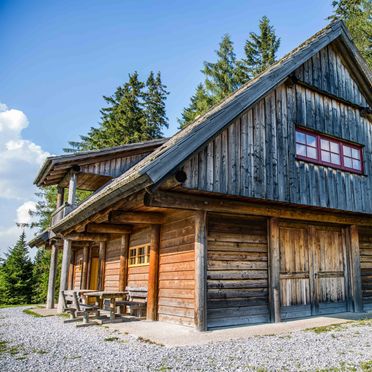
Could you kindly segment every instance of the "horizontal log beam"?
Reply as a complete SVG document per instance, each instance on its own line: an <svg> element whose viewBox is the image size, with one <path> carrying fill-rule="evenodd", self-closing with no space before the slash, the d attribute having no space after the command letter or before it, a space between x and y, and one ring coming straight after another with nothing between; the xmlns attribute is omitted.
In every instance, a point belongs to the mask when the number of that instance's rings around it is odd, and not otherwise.
<svg viewBox="0 0 372 372"><path fill-rule="evenodd" d="M143 224L162 224L164 221L164 216L160 213L133 212L128 212L112 211L110 218L110 222L116 223L120 223Z"/></svg>
<svg viewBox="0 0 372 372"><path fill-rule="evenodd" d="M65 239L73 241L104 241L108 240L108 235L104 234L100 234L96 233L97 234L91 233L72 233L63 237L65 238Z"/></svg>
<svg viewBox="0 0 372 372"><path fill-rule="evenodd" d="M91 223L86 226L86 231L90 233L97 233L126 234L131 232L132 231L132 227L127 225L118 225L106 223Z"/></svg>
<svg viewBox="0 0 372 372"><path fill-rule="evenodd" d="M355 224L359 225L372 226L372 217L365 217L358 215L353 216L349 215L325 212L320 210L318 211L297 207L287 207L280 205L270 205L262 203L246 201L238 201L213 197L187 194L186 193L157 191L156 193L150 194L146 194L144 201L145 206L177 209L198 210L205 210L211 212L244 214L289 219L334 223L341 224Z"/></svg>

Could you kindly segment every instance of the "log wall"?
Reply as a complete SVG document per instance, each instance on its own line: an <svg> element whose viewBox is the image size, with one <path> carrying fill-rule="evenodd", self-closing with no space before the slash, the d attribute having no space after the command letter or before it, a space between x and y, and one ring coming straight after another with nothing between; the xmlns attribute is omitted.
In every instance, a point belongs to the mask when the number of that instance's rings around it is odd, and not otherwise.
<svg viewBox="0 0 372 372"><path fill-rule="evenodd" d="M106 250L105 271L104 290L111 291L118 291L119 289L120 262L120 255L121 239L116 239L107 242Z"/></svg>
<svg viewBox="0 0 372 372"><path fill-rule="evenodd" d="M128 268L128 276L127 285L131 287L135 287L148 288L148 280L149 264L146 265L136 266ZM130 236L130 240L129 247L132 247L147 244L150 242L150 228L143 228L134 231Z"/></svg>
<svg viewBox="0 0 372 372"><path fill-rule="evenodd" d="M372 126L368 119L362 117L359 110L355 107L298 84L291 87L283 84L273 90L250 109L236 119L201 150L183 164L187 177L184 187L191 189L255 198L351 211L372 213L372 177L352 173L295 159L295 126L298 125L363 145L364 170L368 176L372 171ZM339 55L330 48L322 51L296 71L298 78L338 96L365 107L366 101Z"/></svg>
<svg viewBox="0 0 372 372"><path fill-rule="evenodd" d="M360 228L359 233L360 255L360 259L362 282L362 293L364 309L365 311L372 310L372 229Z"/></svg>
<svg viewBox="0 0 372 372"><path fill-rule="evenodd" d="M83 249L76 249L74 253L73 252L74 256L73 277L73 289L80 289L81 287L82 274L80 262L82 263L83 257Z"/></svg>
<svg viewBox="0 0 372 372"><path fill-rule="evenodd" d="M169 321L187 325L194 325L194 288L195 266L194 243L195 238L194 219L193 214L186 212L179 212L168 216L166 222L161 226L160 239L159 280L158 307L158 319L161 321Z"/></svg>
<svg viewBox="0 0 372 372"><path fill-rule="evenodd" d="M209 328L254 323L269 322L268 302L268 252L266 219L254 217L251 218L240 216L216 215L210 214L208 218L208 289L207 316Z"/></svg>

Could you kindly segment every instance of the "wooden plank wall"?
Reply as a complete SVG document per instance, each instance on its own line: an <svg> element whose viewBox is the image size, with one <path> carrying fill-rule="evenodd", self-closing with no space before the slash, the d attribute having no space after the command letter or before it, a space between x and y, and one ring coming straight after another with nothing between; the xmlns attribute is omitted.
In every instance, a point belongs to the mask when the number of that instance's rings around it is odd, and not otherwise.
<svg viewBox="0 0 372 372"><path fill-rule="evenodd" d="M74 262L73 281L73 289L80 289L81 285L82 274L80 264L79 266L80 259L82 262L83 258L83 249L76 249L74 253Z"/></svg>
<svg viewBox="0 0 372 372"><path fill-rule="evenodd" d="M372 310L372 229L363 228L359 228L360 259L362 280L362 293L364 309L365 311Z"/></svg>
<svg viewBox="0 0 372 372"><path fill-rule="evenodd" d="M250 218L241 216L215 215L208 215L208 309L207 314L208 328L265 322L269 322L268 299L268 260L267 223L266 219L254 217Z"/></svg>
<svg viewBox="0 0 372 372"><path fill-rule="evenodd" d="M143 266L128 267L128 278L127 285L131 287L135 287L148 288L148 277L149 265L141 265ZM143 228L135 230L130 237L130 244L129 242L130 247L146 244L150 243L150 229L149 227Z"/></svg>
<svg viewBox="0 0 372 372"><path fill-rule="evenodd" d="M98 162L91 164L81 165L81 173L92 173L97 174L114 177L117 177L125 172L149 154L151 152L143 153L125 157Z"/></svg>
<svg viewBox="0 0 372 372"><path fill-rule="evenodd" d="M195 238L194 223L194 215L188 212L179 212L168 215L165 222L161 227L160 244L159 273L158 314L159 321L168 321L193 326L194 324L194 286L195 266L194 243Z"/></svg>
<svg viewBox="0 0 372 372"><path fill-rule="evenodd" d="M364 168L368 174L372 172L372 125L367 118L361 117L359 110L302 86L296 85L291 88L283 84L272 91L245 113L241 115L201 150L183 164L187 177L184 187L198 190L307 205L362 212L372 213L372 178L306 162L295 160L295 125L299 125L364 145ZM300 68L296 73L298 77L323 89L328 89L333 93L365 106L365 100L340 57L329 48L319 54Z"/></svg>
<svg viewBox="0 0 372 372"><path fill-rule="evenodd" d="M118 291L119 289L120 262L120 251L121 239L116 239L107 242L106 251L105 269L104 290L113 291Z"/></svg>

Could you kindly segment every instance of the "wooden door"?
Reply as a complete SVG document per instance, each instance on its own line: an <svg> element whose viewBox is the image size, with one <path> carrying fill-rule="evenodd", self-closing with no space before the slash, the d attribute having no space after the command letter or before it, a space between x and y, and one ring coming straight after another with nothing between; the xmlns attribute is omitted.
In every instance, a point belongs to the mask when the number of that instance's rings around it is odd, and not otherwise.
<svg viewBox="0 0 372 372"><path fill-rule="evenodd" d="M297 223L280 223L279 234L280 260L280 285L281 315L282 319L289 319L321 314L337 313L347 310L348 288L347 264L345 242L342 228L338 227L310 225Z"/></svg>
<svg viewBox="0 0 372 372"><path fill-rule="evenodd" d="M98 280L99 262L99 258L97 257L92 257L91 261L90 272L89 285L89 289L96 290L98 289Z"/></svg>
<svg viewBox="0 0 372 372"><path fill-rule="evenodd" d="M326 314L346 311L348 293L346 257L346 253L345 244L341 228L335 227L310 227L310 233L313 241L314 271L314 312L317 314Z"/></svg>
<svg viewBox="0 0 372 372"><path fill-rule="evenodd" d="M310 276L311 264L311 252L309 248L308 230L307 225L281 223L279 230L280 262L280 279L281 315L282 319L295 318L299 317L310 316L312 311L311 304L313 300L312 296Z"/></svg>

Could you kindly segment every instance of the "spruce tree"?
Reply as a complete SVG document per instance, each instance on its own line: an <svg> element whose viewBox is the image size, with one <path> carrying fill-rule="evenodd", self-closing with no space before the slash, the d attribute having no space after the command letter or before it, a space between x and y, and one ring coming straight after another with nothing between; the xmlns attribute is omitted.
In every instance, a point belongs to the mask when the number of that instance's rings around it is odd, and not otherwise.
<svg viewBox="0 0 372 372"><path fill-rule="evenodd" d="M163 134L162 129L164 128L168 128L168 119L166 115L166 110L165 103L167 96L170 93L165 89L167 88L162 82L160 72L155 76L152 70L146 82L146 91L144 95L144 104L145 124L143 129L145 138L152 139L161 138Z"/></svg>
<svg viewBox="0 0 372 372"><path fill-rule="evenodd" d="M277 37L273 26L271 26L268 18L265 15L259 22L259 33L252 32L249 34L249 38L246 42L244 48L245 56L242 60L238 62L238 68L239 70L238 75L243 80L247 81L253 78L274 63L276 59L276 54L280 44L280 38Z"/></svg>
<svg viewBox="0 0 372 372"><path fill-rule="evenodd" d="M25 232L23 231L14 247L10 249L1 268L1 280L2 284L1 293L2 300L4 304L22 304L31 303L33 286L33 266L28 254L28 250L25 238Z"/></svg>
<svg viewBox="0 0 372 372"><path fill-rule="evenodd" d="M210 95L215 103L219 102L234 91L241 85L237 75L236 64L236 56L234 50L233 43L229 35L227 33L222 39L219 45L219 48L216 52L218 58L216 62L204 62L204 67L202 71L205 76L205 86L209 95Z"/></svg>
<svg viewBox="0 0 372 372"><path fill-rule="evenodd" d="M191 123L200 115L206 112L212 106L213 102L211 98L207 93L205 88L203 84L199 84L196 89L195 94L191 97L190 104L187 108L184 108L182 114L181 119L178 119L179 127L181 130L190 123Z"/></svg>
<svg viewBox="0 0 372 372"><path fill-rule="evenodd" d="M333 19L331 20L339 19L343 20L348 28L352 36L354 42L364 58L372 69L372 2L369 0L340 0L331 2L334 8L334 14L328 18Z"/></svg>

